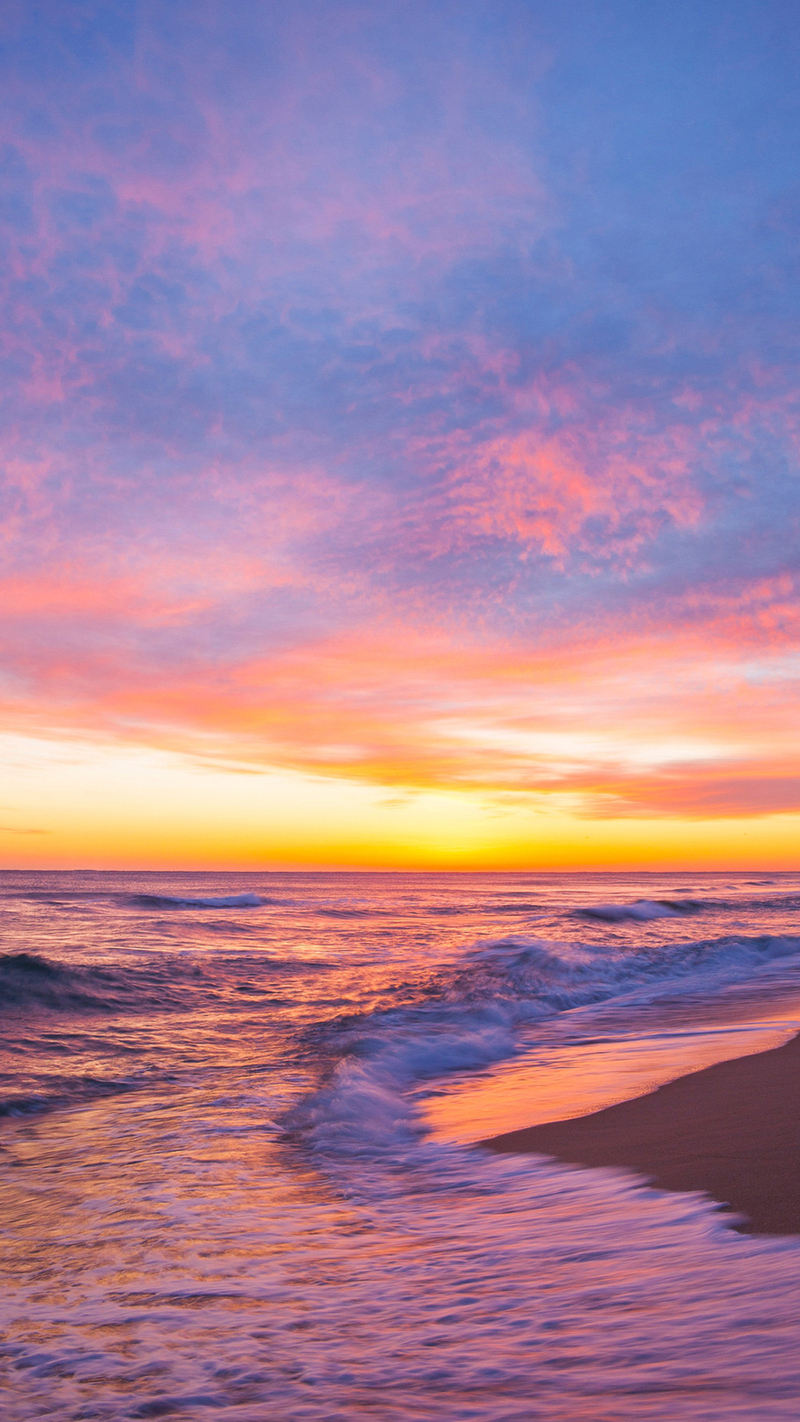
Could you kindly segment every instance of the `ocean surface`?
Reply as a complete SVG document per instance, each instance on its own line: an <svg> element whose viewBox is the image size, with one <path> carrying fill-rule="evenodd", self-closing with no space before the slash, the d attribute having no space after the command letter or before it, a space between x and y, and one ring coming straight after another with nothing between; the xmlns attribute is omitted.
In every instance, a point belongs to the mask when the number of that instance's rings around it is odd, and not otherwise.
<svg viewBox="0 0 800 1422"><path fill-rule="evenodd" d="M2 1222L0 1413L4 1419L212 1418L225 1422L408 1422L786 1418L796 1422L800 1406L800 1238L751 1237L731 1227L732 1216L701 1196L657 1192L623 1171L577 1170L537 1157L496 1157L474 1143L492 1132L594 1109L711 1062L780 1044L800 1028L800 874L576 875L0 873L0 1175Z"/></svg>

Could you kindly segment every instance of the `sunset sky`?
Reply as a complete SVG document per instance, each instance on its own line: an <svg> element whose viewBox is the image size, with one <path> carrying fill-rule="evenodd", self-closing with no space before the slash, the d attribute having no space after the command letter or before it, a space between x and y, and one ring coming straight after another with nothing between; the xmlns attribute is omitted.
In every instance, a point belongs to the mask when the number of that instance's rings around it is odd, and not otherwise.
<svg viewBox="0 0 800 1422"><path fill-rule="evenodd" d="M2 362L0 865L37 867L800 867L799 335L800 187L800 22L796 5L765 0L369 0L227 0L6 0L0 11Z"/></svg>

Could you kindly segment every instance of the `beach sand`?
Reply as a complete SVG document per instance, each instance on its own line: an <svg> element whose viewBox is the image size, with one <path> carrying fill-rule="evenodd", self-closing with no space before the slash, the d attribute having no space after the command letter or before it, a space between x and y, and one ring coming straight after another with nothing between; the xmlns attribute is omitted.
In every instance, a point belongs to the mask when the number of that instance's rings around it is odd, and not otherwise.
<svg viewBox="0 0 800 1422"><path fill-rule="evenodd" d="M658 1188L682 1191L702 1191L746 1217L738 1226L753 1233L800 1234L800 1034L780 1048L720 1063L674 1080L652 1092L582 1117L513 1131L479 1142L495 1152L542 1154L582 1166L625 1167L645 1177Z"/></svg>

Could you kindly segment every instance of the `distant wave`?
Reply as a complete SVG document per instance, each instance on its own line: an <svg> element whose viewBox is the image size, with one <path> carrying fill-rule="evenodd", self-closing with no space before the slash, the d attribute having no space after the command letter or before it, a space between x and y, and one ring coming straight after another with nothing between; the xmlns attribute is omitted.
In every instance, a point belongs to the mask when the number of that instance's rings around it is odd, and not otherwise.
<svg viewBox="0 0 800 1422"><path fill-rule="evenodd" d="M611 903L589 906L576 910L581 916L608 922L634 921L638 922L677 917L702 911L702 904L691 900L639 900L628 904L617 904Z"/></svg>
<svg viewBox="0 0 800 1422"><path fill-rule="evenodd" d="M778 894L767 897L737 900L721 901L719 906L735 910L767 909L782 912L800 908L800 895L793 893L788 894Z"/></svg>
<svg viewBox="0 0 800 1422"><path fill-rule="evenodd" d="M242 908L258 907L274 901L252 893L235 894L237 895L207 897L151 894L141 894L132 896L126 901L138 906L152 908Z"/></svg>
<svg viewBox="0 0 800 1422"><path fill-rule="evenodd" d="M602 903L579 908L573 911L580 917L607 922L643 922L678 917L700 913L704 910L725 910L740 914L754 910L763 910L780 912L800 908L800 895L792 893L753 898L747 897L701 901L689 899L638 900L632 903Z"/></svg>
<svg viewBox="0 0 800 1422"><path fill-rule="evenodd" d="M153 908L248 908L281 902L275 899L250 892L219 896L208 896L187 894L121 893L95 886L90 889L49 891L31 890L22 892L16 885L12 892L0 896L24 900L60 908L76 905L80 906L111 903Z"/></svg>

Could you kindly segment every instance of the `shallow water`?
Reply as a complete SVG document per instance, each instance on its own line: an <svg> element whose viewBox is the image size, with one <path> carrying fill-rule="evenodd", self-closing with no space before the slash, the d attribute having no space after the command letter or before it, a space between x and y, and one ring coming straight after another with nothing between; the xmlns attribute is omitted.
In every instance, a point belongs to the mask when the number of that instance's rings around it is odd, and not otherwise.
<svg viewBox="0 0 800 1422"><path fill-rule="evenodd" d="M4 1261L2 1372L4 1418L114 1418L177 1416L249 1419L471 1419L796 1418L800 1241L749 1238L727 1228L725 1214L699 1197L653 1192L621 1172L575 1170L531 1157L496 1159L468 1143L495 1130L588 1110L713 1060L778 1043L800 1025L800 875L235 875L7 874L0 876L4 1048L0 1070Z"/></svg>

